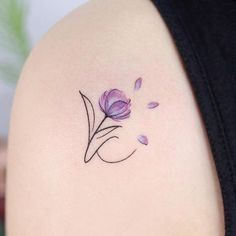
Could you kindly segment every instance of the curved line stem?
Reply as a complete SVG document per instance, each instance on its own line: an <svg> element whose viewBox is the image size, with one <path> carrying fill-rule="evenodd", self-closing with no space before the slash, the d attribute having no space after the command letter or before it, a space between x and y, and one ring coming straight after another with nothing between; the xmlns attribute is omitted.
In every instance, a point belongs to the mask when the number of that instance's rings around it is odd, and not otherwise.
<svg viewBox="0 0 236 236"><path fill-rule="evenodd" d="M113 164L122 162L130 158L137 150L136 148L133 152L132 152L126 157L120 160L116 161L108 161L102 158L100 154L99 154L97 150L97 153L98 157L104 162L106 163Z"/></svg>
<svg viewBox="0 0 236 236"><path fill-rule="evenodd" d="M101 122L98 126L91 138L89 139L86 150L84 157L84 162L87 163L88 162L93 158L94 154L87 160L86 159L87 153L90 145L93 139L101 126L104 122L106 120L107 116L105 114L105 116Z"/></svg>
<svg viewBox="0 0 236 236"><path fill-rule="evenodd" d="M123 127L121 126L108 126L108 127L101 129L97 132L97 134L101 132L102 131L107 130L105 129L110 129L111 127L111 130L106 133L105 134L98 137L96 138L99 139L107 135L118 128Z"/></svg>
<svg viewBox="0 0 236 236"><path fill-rule="evenodd" d="M130 158L137 150L136 148L134 151L133 151L126 157L120 160L116 161L108 161L102 158L98 151L99 151L99 150L105 143L114 138L119 139L119 137L117 136L113 136L109 138L102 143L97 149L92 156L93 157L96 153L98 156L103 162L111 164L119 163L124 161Z"/></svg>

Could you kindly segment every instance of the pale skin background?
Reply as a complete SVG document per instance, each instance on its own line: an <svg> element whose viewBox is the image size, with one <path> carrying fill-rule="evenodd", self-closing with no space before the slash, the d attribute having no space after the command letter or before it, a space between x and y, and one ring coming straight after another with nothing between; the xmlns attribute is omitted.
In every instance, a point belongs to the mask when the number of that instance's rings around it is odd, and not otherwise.
<svg viewBox="0 0 236 236"><path fill-rule="evenodd" d="M223 205L218 180L205 132L189 82L171 38L163 21L151 2L147 0L118 0L94 0L75 11L54 27L41 41L33 51L24 68L16 93L11 123L7 187L7 228L8 236L79 236L154 236L158 235L169 236L224 236ZM112 159L137 146L138 150L134 157L120 164L110 165L102 162L96 157L88 164L83 164L83 157L87 142L87 122L83 103L79 94L79 90L83 91L95 104L102 93L109 88L121 88L132 100L132 117L123 122L124 127L120 134L121 140L105 147L102 152L104 157ZM150 143L147 147L137 143L136 136L143 132L149 137ZM144 81L142 89L137 93L133 92L134 81L141 76ZM147 102L157 100L161 104L159 108L151 111L144 108ZM102 115L96 106L97 112L102 119Z"/></svg>

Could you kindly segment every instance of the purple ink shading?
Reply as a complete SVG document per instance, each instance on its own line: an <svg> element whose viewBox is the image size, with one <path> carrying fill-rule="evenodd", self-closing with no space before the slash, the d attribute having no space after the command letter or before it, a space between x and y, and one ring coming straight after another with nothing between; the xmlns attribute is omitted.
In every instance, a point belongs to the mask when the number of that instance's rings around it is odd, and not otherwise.
<svg viewBox="0 0 236 236"><path fill-rule="evenodd" d="M135 83L134 90L136 90L136 91L140 89L142 85L142 78L138 78Z"/></svg>
<svg viewBox="0 0 236 236"><path fill-rule="evenodd" d="M159 107L159 103L157 102L151 102L147 104L147 108L149 109L153 109L157 107L158 105Z"/></svg>
<svg viewBox="0 0 236 236"><path fill-rule="evenodd" d="M139 135L137 138L140 143L146 145L148 145L148 140L147 136L143 135Z"/></svg>
<svg viewBox="0 0 236 236"><path fill-rule="evenodd" d="M108 117L116 121L119 121L130 117L131 109L130 111L131 103L131 99L127 98L124 93L123 91L116 89L110 89L112 90L105 91L102 95L99 100L99 105L101 110L105 113L106 117Z"/></svg>

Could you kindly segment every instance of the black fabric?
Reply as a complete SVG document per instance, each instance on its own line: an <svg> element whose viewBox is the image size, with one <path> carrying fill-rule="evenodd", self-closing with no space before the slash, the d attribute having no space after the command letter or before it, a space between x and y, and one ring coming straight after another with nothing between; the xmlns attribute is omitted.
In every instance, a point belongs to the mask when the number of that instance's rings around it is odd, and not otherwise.
<svg viewBox="0 0 236 236"><path fill-rule="evenodd" d="M224 208L225 228L225 236L236 236L236 0L152 0L156 7L157 7L172 35L183 61L204 121L210 143L220 183Z"/></svg>

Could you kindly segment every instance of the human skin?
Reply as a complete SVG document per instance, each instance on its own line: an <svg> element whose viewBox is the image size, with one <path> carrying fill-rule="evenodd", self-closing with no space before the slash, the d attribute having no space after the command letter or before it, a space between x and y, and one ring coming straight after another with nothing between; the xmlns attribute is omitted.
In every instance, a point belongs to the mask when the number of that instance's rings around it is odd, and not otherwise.
<svg viewBox="0 0 236 236"><path fill-rule="evenodd" d="M48 32L32 52L25 66L17 88L11 122L7 176L7 236L79 236L145 236L163 235L168 236L224 236L224 224L222 200L217 176L207 137L189 81L171 37L160 15L150 1L146 0L118 0L94 0L73 12ZM132 112L130 118L124 121L119 141L107 144L102 151L103 156L109 159L118 157L135 146L139 148L133 157L121 163L112 164L104 163L96 155L89 163L84 163L84 153L87 143L88 128L85 110L79 91L83 91L95 105L98 120L103 119L97 103L103 92L113 88L120 88L132 99ZM161 104L158 108L151 111L144 109L146 103L154 99ZM142 132L148 136L149 142L147 146L138 143L136 138ZM143 87L137 92L133 91L135 79L143 77Z"/></svg>

